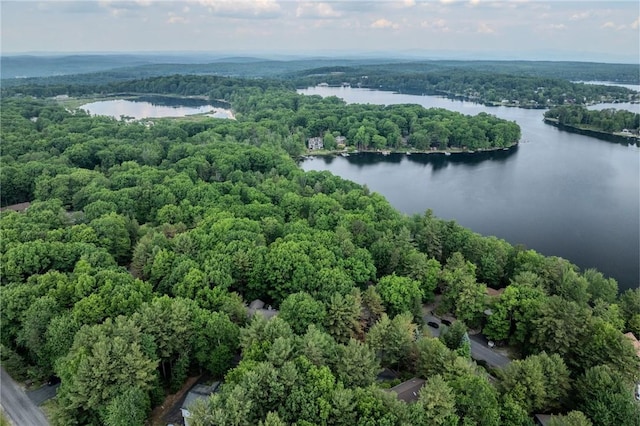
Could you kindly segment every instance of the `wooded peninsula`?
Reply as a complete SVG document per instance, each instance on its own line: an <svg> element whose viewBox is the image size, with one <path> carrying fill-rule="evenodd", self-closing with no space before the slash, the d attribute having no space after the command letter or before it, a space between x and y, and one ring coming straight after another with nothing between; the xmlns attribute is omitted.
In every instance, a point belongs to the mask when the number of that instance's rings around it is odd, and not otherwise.
<svg viewBox="0 0 640 426"><path fill-rule="evenodd" d="M565 259L546 256L494 237L485 237L431 214L405 216L369 188L323 172L303 172L294 159L307 151L309 138L320 137L328 146L344 135L346 145L359 149L486 149L508 147L520 139L519 125L485 114L473 116L412 105L348 105L339 99L297 95L291 81L178 75L95 85L24 85L3 89L1 123L2 152L0 174L2 206L28 203L3 210L0 217L0 336L2 364L16 380L43 380L55 374L62 382L48 410L54 425L143 425L169 394L180 390L191 375L223 382L217 392L190 407L190 425L533 425L534 414L553 414L553 425L635 425L640 412L632 390L640 376L640 360L627 333L640 334L640 288L619 294L617 282L593 269L582 270ZM63 93L71 96L131 93L200 96L229 102L237 116L234 121L203 116L132 121L92 115L45 98ZM471 358L469 334L480 332L494 343L510 348L513 360L501 368ZM412 377L424 381L409 404L388 389ZM424 305L436 302L434 315L452 319L435 338L425 323ZM247 305L259 298L275 316L248 313Z"/></svg>
<svg viewBox="0 0 640 426"><path fill-rule="evenodd" d="M568 105L555 107L545 112L544 117L546 123L554 125L558 125L565 130L586 134L592 136L603 138L615 138L615 140L622 142L629 142L638 141L640 137L640 114L629 111L613 109L591 110L581 106Z"/></svg>

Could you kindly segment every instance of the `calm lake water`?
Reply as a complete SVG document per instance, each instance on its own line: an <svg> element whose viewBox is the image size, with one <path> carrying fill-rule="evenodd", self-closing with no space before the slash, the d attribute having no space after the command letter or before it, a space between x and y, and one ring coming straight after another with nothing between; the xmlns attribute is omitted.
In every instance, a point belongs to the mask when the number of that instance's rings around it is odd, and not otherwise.
<svg viewBox="0 0 640 426"><path fill-rule="evenodd" d="M94 115L104 115L113 117L118 119L123 116L136 119L151 118L174 117L180 117L197 114L207 114L212 117L219 118L233 118L233 114L229 108L222 105L213 105L207 101L187 98L181 99L157 96L129 100L121 99L94 102L83 105L80 108L85 110Z"/></svg>
<svg viewBox="0 0 640 426"><path fill-rule="evenodd" d="M472 115L483 111L518 123L522 129L522 144L509 151L445 156L441 154L405 155L358 154L347 157L316 157L302 162L301 167L306 170L327 170L341 177L363 184L385 196L396 208L407 214L422 213L430 207L439 218L456 220L460 224L484 235L494 235L515 244L522 244L544 254L563 257L583 268L595 267L606 275L618 280L621 290L638 287L640 280L640 150L636 145L623 145L558 130L542 121L543 111L503 107L488 107L478 104L428 96L416 96L352 88L316 87L298 91L306 95L337 96L350 103L393 104L408 103L444 108ZM614 104L636 112L639 105Z"/></svg>

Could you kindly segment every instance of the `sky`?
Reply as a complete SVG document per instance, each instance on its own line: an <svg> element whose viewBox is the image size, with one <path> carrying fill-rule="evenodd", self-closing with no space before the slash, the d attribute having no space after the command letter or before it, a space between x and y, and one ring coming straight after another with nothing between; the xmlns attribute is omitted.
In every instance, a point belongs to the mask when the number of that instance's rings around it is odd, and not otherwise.
<svg viewBox="0 0 640 426"><path fill-rule="evenodd" d="M172 1L140 0L132 1L88 0L67 1L53 0L0 1L1 54L63 52L204 52L240 55L278 54L315 55L361 55L379 52L422 56L426 58L586 60L608 62L640 63L640 4L637 0L605 1L508 0L504 1L474 0L364 0L330 1L276 0L194 0Z"/></svg>

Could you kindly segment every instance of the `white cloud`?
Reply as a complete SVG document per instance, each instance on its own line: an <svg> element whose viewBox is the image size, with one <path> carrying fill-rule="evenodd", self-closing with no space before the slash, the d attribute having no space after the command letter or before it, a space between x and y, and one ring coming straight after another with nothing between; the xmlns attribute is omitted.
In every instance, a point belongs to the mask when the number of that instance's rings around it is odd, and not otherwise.
<svg viewBox="0 0 640 426"><path fill-rule="evenodd" d="M398 29L399 25L388 20L383 18L382 18L373 22L370 26L375 29L384 29L389 28Z"/></svg>
<svg viewBox="0 0 640 426"><path fill-rule="evenodd" d="M174 15L176 14L169 12L169 17L166 22L170 24L187 24L189 21L185 18L180 16Z"/></svg>
<svg viewBox="0 0 640 426"><path fill-rule="evenodd" d="M281 15L281 8L276 0L199 0L198 2L207 8L209 12L219 16L238 18L274 18Z"/></svg>
<svg viewBox="0 0 640 426"><path fill-rule="evenodd" d="M637 30L640 26L640 18L639 16L636 20L631 23L631 28Z"/></svg>
<svg viewBox="0 0 640 426"><path fill-rule="evenodd" d="M304 2L299 4L296 10L296 17L301 18L315 18L320 19L335 18L339 18L343 14L333 9L333 7L329 3L321 2Z"/></svg>
<svg viewBox="0 0 640 426"><path fill-rule="evenodd" d="M602 29L606 29L623 30L627 28L627 25L623 24L617 24L611 21L606 21L601 27ZM634 23L632 23L631 26L633 28Z"/></svg>
<svg viewBox="0 0 640 426"><path fill-rule="evenodd" d="M574 21L578 21L586 19L590 17L591 16L591 12L589 11L582 11L584 12L575 13L570 16L570 20Z"/></svg>
<svg viewBox="0 0 640 426"><path fill-rule="evenodd" d="M449 27L446 20L445 20L441 18L436 20L428 21L423 21L419 24L422 28L426 28L438 30L444 32L445 32L449 31Z"/></svg>
<svg viewBox="0 0 640 426"><path fill-rule="evenodd" d="M485 23L480 23L478 26L477 31L478 33L487 34L491 34L495 33L495 30Z"/></svg>

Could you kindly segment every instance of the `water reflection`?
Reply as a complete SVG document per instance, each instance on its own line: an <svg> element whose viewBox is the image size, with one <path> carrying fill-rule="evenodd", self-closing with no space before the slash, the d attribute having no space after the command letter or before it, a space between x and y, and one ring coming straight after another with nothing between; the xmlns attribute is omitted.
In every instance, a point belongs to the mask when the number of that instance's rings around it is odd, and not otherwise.
<svg viewBox="0 0 640 426"><path fill-rule="evenodd" d="M94 102L79 107L94 115L104 115L119 119L124 117L136 119L151 118L174 117L181 117L198 114L207 114L212 117L219 118L233 118L233 114L228 103L220 101L210 101L199 98L181 98L162 96L139 96L132 100L118 99Z"/></svg>
<svg viewBox="0 0 640 426"><path fill-rule="evenodd" d="M481 105L428 96L415 96L341 88L315 88L299 92L327 96L336 95L350 102L391 104L410 103L431 107L442 107L468 114L486 112L508 120L515 120L522 127L522 140L518 147L507 151L480 152L446 156L442 154L406 155L357 154L345 158L309 159L300 165L305 170L328 170L341 177L366 185L373 191L381 193L399 210L408 214L422 213L430 207L442 219L453 219L477 232L506 239L514 244L522 244L546 254L565 257L583 268L595 267L607 275L617 279L621 290L638 287L640 272L640 161L640 148L618 144L560 130L543 122L543 111L502 107L488 108ZM615 104L619 107L636 108L637 104Z"/></svg>

